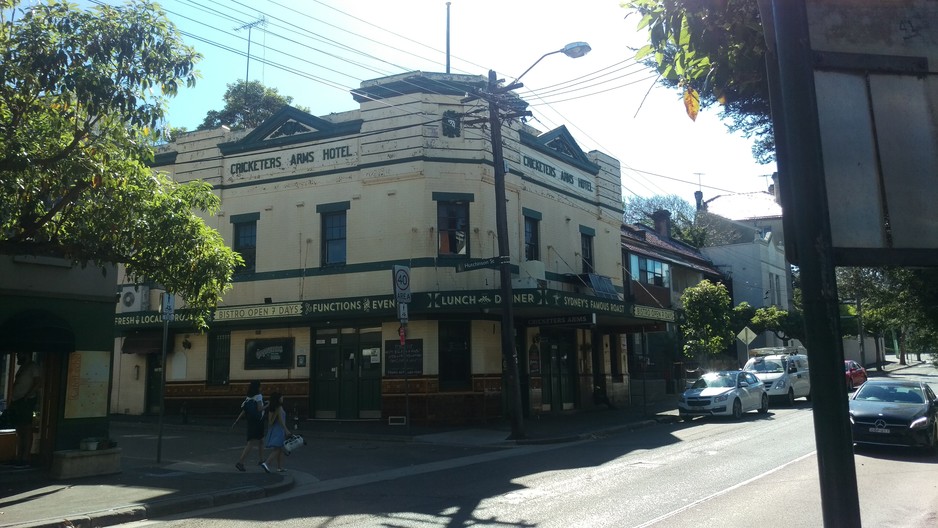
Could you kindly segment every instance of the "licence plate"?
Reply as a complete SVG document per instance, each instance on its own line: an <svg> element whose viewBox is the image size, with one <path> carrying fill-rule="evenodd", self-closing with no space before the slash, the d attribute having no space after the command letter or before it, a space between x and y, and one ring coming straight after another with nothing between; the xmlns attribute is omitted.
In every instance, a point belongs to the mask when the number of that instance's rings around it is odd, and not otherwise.
<svg viewBox="0 0 938 528"><path fill-rule="evenodd" d="M886 428L881 428L871 427L870 429L869 427L869 432L874 433L884 434L888 434L891 432L890 429Z"/></svg>

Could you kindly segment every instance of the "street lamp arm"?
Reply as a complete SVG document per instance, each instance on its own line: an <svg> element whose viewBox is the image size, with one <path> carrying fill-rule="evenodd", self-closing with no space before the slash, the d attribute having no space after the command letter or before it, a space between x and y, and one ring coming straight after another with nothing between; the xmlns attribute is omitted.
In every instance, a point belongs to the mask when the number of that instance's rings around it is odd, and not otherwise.
<svg viewBox="0 0 938 528"><path fill-rule="evenodd" d="M546 57L555 54L560 53L564 50L561 49L544 54L512 82L512 84L517 84L522 77L532 69L542 60Z"/></svg>
<svg viewBox="0 0 938 528"><path fill-rule="evenodd" d="M562 53L571 58L579 58L591 51L591 47L585 42L574 42L568 44L561 49L550 52L543 55L528 68L519 76L514 80L512 84L516 84L527 73L532 69L542 60L546 57L558 53Z"/></svg>

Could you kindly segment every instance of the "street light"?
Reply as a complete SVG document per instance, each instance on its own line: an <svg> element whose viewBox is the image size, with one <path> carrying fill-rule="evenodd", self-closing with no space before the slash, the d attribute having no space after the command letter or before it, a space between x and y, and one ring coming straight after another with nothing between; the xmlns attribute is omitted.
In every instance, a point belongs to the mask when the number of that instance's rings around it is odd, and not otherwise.
<svg viewBox="0 0 938 528"><path fill-rule="evenodd" d="M489 113L494 169L494 180L496 207L496 232L499 257L500 288L503 306L501 316L501 339L502 355L507 367L510 380L509 386L511 407L511 439L524 438L523 417L517 352L514 341L513 312L509 237L508 232L505 179L505 169L501 131L501 119L498 96L523 86L518 81L545 57L558 53L563 53L572 58L582 57L592 49L584 42L574 42L561 49L543 55L509 85L499 89L496 72L489 70L487 93L483 98L489 103ZM509 118L530 115L530 111L509 113Z"/></svg>
<svg viewBox="0 0 938 528"><path fill-rule="evenodd" d="M548 56L559 53L562 53L571 58L578 58L587 54L592 48L585 42L574 42L564 46L564 48L544 54L519 76L514 81L512 84L516 83L527 73L543 59Z"/></svg>

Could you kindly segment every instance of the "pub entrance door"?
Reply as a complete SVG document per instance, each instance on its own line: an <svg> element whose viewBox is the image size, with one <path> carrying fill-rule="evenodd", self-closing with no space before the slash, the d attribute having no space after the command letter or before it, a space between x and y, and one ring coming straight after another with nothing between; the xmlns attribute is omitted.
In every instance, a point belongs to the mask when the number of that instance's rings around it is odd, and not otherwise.
<svg viewBox="0 0 938 528"><path fill-rule="evenodd" d="M381 417L381 402L380 387L382 370L381 365L381 328L350 328L313 329L311 386L309 391L311 415L314 419L364 419Z"/></svg>
<svg viewBox="0 0 938 528"><path fill-rule="evenodd" d="M576 385L577 371L575 330L554 330L543 328L540 337L540 343L542 378L542 403L545 409L553 412L557 412L574 408L576 399Z"/></svg>

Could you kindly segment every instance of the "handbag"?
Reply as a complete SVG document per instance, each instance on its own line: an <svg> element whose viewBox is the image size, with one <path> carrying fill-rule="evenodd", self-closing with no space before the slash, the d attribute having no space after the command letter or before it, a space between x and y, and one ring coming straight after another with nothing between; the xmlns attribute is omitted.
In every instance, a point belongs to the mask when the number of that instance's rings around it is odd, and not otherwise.
<svg viewBox="0 0 938 528"><path fill-rule="evenodd" d="M306 441L301 435L297 434L293 434L284 441L283 449L284 455L290 455L294 451L302 446L306 446Z"/></svg>

